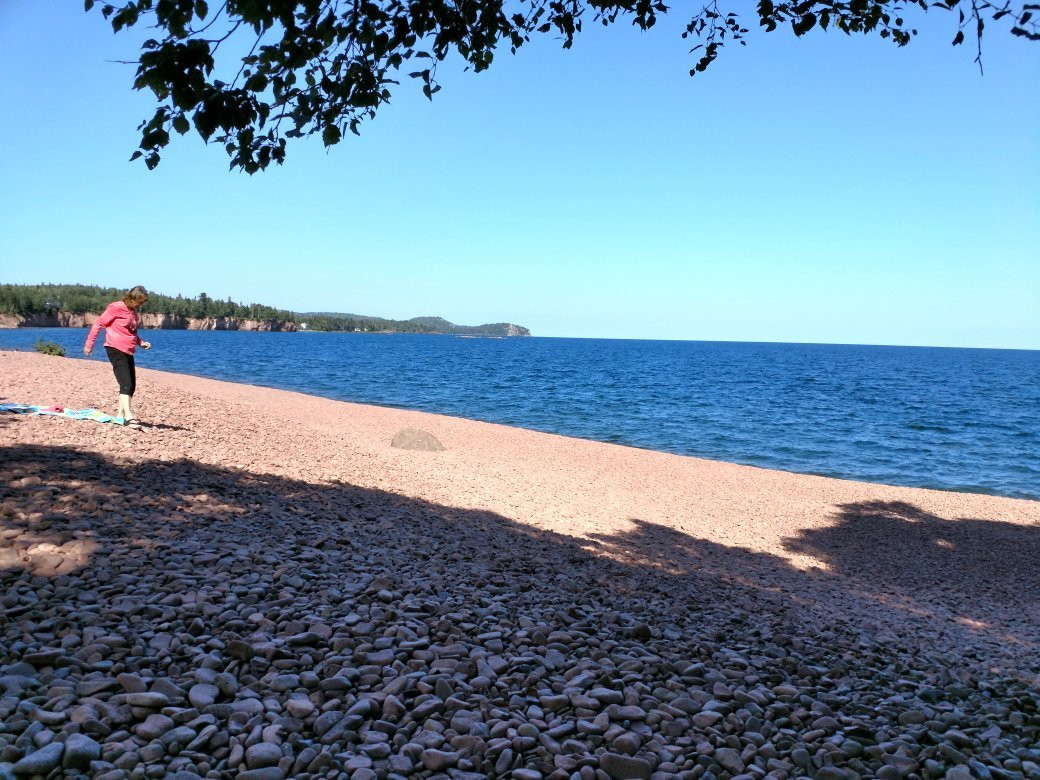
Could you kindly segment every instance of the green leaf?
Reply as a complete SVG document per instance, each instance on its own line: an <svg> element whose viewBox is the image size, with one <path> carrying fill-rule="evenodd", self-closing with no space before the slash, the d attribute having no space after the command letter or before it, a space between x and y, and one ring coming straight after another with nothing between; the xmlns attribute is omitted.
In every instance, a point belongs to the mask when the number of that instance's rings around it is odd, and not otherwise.
<svg viewBox="0 0 1040 780"><path fill-rule="evenodd" d="M84 11L89 12L95 4L95 0L84 0Z"/></svg>
<svg viewBox="0 0 1040 780"><path fill-rule="evenodd" d="M208 5L206 0L196 0L195 4L195 8L196 14L200 19L205 19L208 13Z"/></svg>
<svg viewBox="0 0 1040 780"><path fill-rule="evenodd" d="M180 114L172 120L173 129L182 135L188 132L190 126L188 120L183 114Z"/></svg>
<svg viewBox="0 0 1040 780"><path fill-rule="evenodd" d="M341 137L341 132L338 126L334 125L327 125L324 129L322 134L324 145L327 147L334 145L340 141Z"/></svg>
<svg viewBox="0 0 1040 780"><path fill-rule="evenodd" d="M250 91L255 92L262 92L268 86L268 80L266 76L261 73L257 73L252 76L246 81L245 88Z"/></svg>
<svg viewBox="0 0 1040 780"><path fill-rule="evenodd" d="M816 15L810 12L805 14L794 26L794 32L799 36L803 35L813 28L817 21Z"/></svg>

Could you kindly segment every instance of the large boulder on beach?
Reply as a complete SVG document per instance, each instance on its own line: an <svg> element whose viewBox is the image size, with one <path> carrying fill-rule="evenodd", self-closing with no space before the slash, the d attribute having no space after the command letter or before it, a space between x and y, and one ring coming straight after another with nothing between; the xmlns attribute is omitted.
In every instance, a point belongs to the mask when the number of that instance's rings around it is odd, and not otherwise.
<svg viewBox="0 0 1040 780"><path fill-rule="evenodd" d="M398 432L392 440L391 445L396 448L409 450L432 451L442 451L446 448L435 436L423 430L411 428L405 428Z"/></svg>

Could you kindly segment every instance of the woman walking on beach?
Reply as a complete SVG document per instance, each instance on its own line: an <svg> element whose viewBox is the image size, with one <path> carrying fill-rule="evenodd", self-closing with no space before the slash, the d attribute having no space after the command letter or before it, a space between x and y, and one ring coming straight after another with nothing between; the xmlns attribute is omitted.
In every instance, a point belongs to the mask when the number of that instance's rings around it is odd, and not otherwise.
<svg viewBox="0 0 1040 780"><path fill-rule="evenodd" d="M94 343L102 327L106 330L104 345L119 386L116 417L124 425L139 427L141 423L133 417L130 402L136 388L136 376L134 354L137 345L148 350L151 346L150 342L142 340L138 334L140 319L138 311L149 298L144 286L135 286L119 301L112 302L95 321L89 332L84 347L84 354L88 356L92 354Z"/></svg>

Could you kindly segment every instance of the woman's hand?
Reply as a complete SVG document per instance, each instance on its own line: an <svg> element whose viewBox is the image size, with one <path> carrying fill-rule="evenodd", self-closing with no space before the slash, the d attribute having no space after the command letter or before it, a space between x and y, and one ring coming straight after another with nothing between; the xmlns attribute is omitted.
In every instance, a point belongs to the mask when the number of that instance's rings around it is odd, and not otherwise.
<svg viewBox="0 0 1040 780"><path fill-rule="evenodd" d="M140 345L143 349L147 350L151 348L151 343L148 341L142 341Z"/></svg>
<svg viewBox="0 0 1040 780"><path fill-rule="evenodd" d="M90 347L84 347L83 351L84 355L89 356L91 356L92 352L92 348Z"/></svg>

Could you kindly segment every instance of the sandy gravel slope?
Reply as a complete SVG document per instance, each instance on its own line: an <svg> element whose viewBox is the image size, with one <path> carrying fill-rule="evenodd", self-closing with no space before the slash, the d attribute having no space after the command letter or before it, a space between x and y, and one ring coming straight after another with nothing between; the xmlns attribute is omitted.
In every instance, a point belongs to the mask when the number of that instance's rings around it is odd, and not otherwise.
<svg viewBox="0 0 1040 780"><path fill-rule="evenodd" d="M1040 638L1040 502L875 485L778 472L596 443L447 417L336 402L292 393L141 369L135 412L152 426L140 431L62 419L0 416L0 591L3 595L0 763L68 761L114 779L177 771L220 777L452 775L506 777L781 776L1040 776L1036 675ZM115 385L106 364L0 351L1 401L110 407ZM389 441L404 426L428 430L446 445L444 452L398 451ZM52 736L24 738L34 719Z"/></svg>

